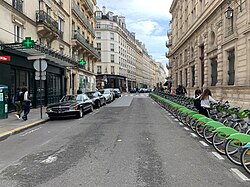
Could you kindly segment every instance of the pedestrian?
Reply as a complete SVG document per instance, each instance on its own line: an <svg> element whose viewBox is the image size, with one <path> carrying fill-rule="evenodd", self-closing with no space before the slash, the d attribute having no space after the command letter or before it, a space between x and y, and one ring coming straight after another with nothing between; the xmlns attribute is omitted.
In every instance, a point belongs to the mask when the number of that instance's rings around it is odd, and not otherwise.
<svg viewBox="0 0 250 187"><path fill-rule="evenodd" d="M171 87L171 91L170 94L175 94L175 88L173 87Z"/></svg>
<svg viewBox="0 0 250 187"><path fill-rule="evenodd" d="M218 101L217 101L213 98L210 90L209 89L205 89L201 95L200 97L201 101L200 104L201 106L199 110L199 113L205 115L207 117L209 117L210 109L210 104L213 103L218 103Z"/></svg>
<svg viewBox="0 0 250 187"><path fill-rule="evenodd" d="M16 107L17 114L15 116L19 119L21 119L21 115L23 111L23 105L22 107L23 99L23 93L20 88L17 88L16 93L14 97L14 103Z"/></svg>
<svg viewBox="0 0 250 187"><path fill-rule="evenodd" d="M198 86L195 91L195 98L196 98L201 95L202 92L201 91Z"/></svg>
<svg viewBox="0 0 250 187"><path fill-rule="evenodd" d="M29 93L27 87L23 87L22 89L23 95L23 100L22 104L24 112L24 116L23 114L22 118L25 122L28 118L27 117L30 111L30 105L31 101L29 95Z"/></svg>

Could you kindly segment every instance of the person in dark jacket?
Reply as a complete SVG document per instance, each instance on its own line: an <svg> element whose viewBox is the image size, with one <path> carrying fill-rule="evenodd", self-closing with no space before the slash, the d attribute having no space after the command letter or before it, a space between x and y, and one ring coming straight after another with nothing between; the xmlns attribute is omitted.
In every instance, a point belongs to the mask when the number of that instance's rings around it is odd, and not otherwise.
<svg viewBox="0 0 250 187"><path fill-rule="evenodd" d="M18 119L21 119L21 115L23 111L23 105L22 107L23 98L23 94L20 88L17 88L16 93L14 99L15 104L17 113L16 116Z"/></svg>
<svg viewBox="0 0 250 187"><path fill-rule="evenodd" d="M25 122L27 119L27 117L30 111L30 106L31 100L30 100L28 91L27 87L23 87L25 88L22 88L23 96L23 101L22 105L24 110L24 116L23 114L22 118Z"/></svg>

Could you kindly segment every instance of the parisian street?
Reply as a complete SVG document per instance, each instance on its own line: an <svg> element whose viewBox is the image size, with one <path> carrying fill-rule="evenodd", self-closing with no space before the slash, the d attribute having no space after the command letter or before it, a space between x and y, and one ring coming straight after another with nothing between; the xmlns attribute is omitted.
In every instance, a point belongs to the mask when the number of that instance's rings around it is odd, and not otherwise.
<svg viewBox="0 0 250 187"><path fill-rule="evenodd" d="M7 187L75 187L79 186L88 187L173 187L195 187L218 186L239 187L250 186L249 182L241 180L237 175L232 172L232 168L236 168L244 172L242 168L233 164L227 159L218 159L212 152L212 146L205 146L198 137L193 137L190 129L185 128L176 121L167 111L163 109L146 94L125 94L120 98L109 104L91 113L87 113L82 119L70 119L52 120L12 136L0 142L0 187Z"/></svg>

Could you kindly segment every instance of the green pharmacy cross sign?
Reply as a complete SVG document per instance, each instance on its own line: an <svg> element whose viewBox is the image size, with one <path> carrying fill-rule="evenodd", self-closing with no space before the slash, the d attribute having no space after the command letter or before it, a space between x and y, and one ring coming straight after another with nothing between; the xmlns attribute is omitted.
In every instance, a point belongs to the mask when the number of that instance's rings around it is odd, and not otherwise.
<svg viewBox="0 0 250 187"><path fill-rule="evenodd" d="M26 47L27 48L32 48L33 47L35 42L33 41L35 40L31 40L31 37L25 37L25 40L23 40L22 45Z"/></svg>
<svg viewBox="0 0 250 187"><path fill-rule="evenodd" d="M85 65L86 63L87 62L83 59L79 62L81 66L82 65Z"/></svg>

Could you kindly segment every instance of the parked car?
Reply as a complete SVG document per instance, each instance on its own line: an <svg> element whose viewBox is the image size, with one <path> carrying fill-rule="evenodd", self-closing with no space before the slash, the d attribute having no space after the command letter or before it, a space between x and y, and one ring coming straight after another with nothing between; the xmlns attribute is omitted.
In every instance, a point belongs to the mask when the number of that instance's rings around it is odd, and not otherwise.
<svg viewBox="0 0 250 187"><path fill-rule="evenodd" d="M61 117L65 117L74 116L79 118L83 117L84 113L87 111L88 111L92 112L93 110L94 103L92 101L86 94L81 94L77 95L67 95L63 97L60 101L60 102L50 105L46 108L46 112L49 118L53 119L54 118Z"/></svg>
<svg viewBox="0 0 250 187"><path fill-rule="evenodd" d="M91 99L94 104L95 109L96 108L100 108L101 106L106 105L106 98L98 91L92 91L84 93Z"/></svg>
<svg viewBox="0 0 250 187"><path fill-rule="evenodd" d="M106 102L109 103L113 101L114 100L114 96L113 92L109 89L104 89L100 91L102 95L106 98Z"/></svg>
<svg viewBox="0 0 250 187"><path fill-rule="evenodd" d="M113 90L115 94L116 99L117 98L121 97L121 93L119 89L120 88L114 88Z"/></svg>

